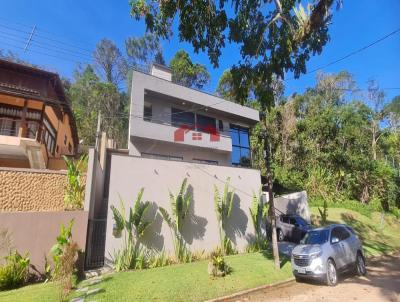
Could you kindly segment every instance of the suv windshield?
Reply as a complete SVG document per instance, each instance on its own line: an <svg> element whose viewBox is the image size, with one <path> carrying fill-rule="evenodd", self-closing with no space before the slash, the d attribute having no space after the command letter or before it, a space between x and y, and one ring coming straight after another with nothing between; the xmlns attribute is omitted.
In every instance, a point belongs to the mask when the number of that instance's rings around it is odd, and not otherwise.
<svg viewBox="0 0 400 302"><path fill-rule="evenodd" d="M328 241L329 235L329 230L315 230L307 232L303 240L302 241L303 244L322 244Z"/></svg>

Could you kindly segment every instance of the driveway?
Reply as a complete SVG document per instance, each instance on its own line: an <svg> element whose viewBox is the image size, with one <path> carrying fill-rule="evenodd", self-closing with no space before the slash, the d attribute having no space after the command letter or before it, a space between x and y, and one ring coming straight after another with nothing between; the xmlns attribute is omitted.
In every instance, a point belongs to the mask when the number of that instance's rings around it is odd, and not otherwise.
<svg viewBox="0 0 400 302"><path fill-rule="evenodd" d="M376 302L381 301L400 302L400 254L392 256L385 256L379 259L371 260L367 263L368 274L364 277L357 277L350 274L342 277L339 284L335 287L330 287L319 284L299 283L294 282L278 287L257 291L242 297L231 300L237 302L253 301L262 302L272 301L289 302L307 302L334 301L345 302L349 301Z"/></svg>

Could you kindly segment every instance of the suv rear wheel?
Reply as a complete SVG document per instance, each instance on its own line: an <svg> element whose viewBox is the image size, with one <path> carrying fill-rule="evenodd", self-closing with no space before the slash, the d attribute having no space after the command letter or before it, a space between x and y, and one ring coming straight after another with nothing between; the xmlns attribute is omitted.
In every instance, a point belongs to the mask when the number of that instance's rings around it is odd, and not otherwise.
<svg viewBox="0 0 400 302"><path fill-rule="evenodd" d="M362 276L366 275L366 272L365 261L363 257L359 251L357 254L355 266L356 271L357 275Z"/></svg>
<svg viewBox="0 0 400 302"><path fill-rule="evenodd" d="M333 260L332 259L328 259L327 263L326 272L326 284L330 286L335 286L337 283L337 273L335 264Z"/></svg>

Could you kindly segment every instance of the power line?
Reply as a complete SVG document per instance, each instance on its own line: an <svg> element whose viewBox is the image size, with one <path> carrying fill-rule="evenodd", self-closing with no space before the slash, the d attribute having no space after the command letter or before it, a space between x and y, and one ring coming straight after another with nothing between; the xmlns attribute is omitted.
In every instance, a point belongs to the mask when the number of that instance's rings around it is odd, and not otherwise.
<svg viewBox="0 0 400 302"><path fill-rule="evenodd" d="M92 53L92 51L82 47L80 45L68 43L59 39L56 39L40 33L43 33L41 32L50 34L54 36L58 36L58 34L49 32L49 31L41 29L41 27L37 27L36 29L38 33L35 35L42 38L43 39L49 40L57 43L69 46L74 48L78 48L90 54ZM17 28L14 26L9 25L13 23L15 24L19 24L23 26L31 29L33 27L32 26L15 22L9 22L6 21L7 25L0 23L0 26L8 29L11 30L27 34L31 33L29 31ZM77 40L74 40L80 44L84 44L82 42L78 42ZM89 45L86 41L84 45ZM0 18L0 20L5 20L4 18Z"/></svg>
<svg viewBox="0 0 400 302"><path fill-rule="evenodd" d="M82 56L77 54L68 52L68 50L63 51L60 47L60 50L56 50L51 48L52 47L57 47L51 45L48 47L38 44L36 40L32 39L31 42L31 47L34 47L42 49L47 50L54 53L64 55L63 58L65 58L65 55L74 57L77 59L84 60L81 62L87 62L91 60L91 58ZM11 34L4 32L0 30L0 37L16 42L22 43L26 43L26 39L21 37L17 35L13 36ZM28 49L31 50L33 49Z"/></svg>
<svg viewBox="0 0 400 302"><path fill-rule="evenodd" d="M371 43L351 52L342 57L339 58L326 64L319 67L311 70L303 74L304 75L314 73L327 67L331 66L340 62L363 51L379 43L396 34L400 32L400 28L397 29L391 32L376 40ZM291 78L285 80L294 80L297 78L293 77Z"/></svg>

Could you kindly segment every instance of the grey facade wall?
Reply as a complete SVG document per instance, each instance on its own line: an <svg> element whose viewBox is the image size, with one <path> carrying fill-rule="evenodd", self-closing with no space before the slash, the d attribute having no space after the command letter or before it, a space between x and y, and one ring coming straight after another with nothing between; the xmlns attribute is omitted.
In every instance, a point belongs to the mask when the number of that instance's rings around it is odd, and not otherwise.
<svg viewBox="0 0 400 302"><path fill-rule="evenodd" d="M274 201L275 208L277 209L277 214L281 213L288 214L297 214L304 218L306 221L311 222L310 213L308 204L307 191L300 191L302 192L297 192L280 196L275 198ZM265 192L264 195L266 200L268 200L268 193Z"/></svg>
<svg viewBox="0 0 400 302"><path fill-rule="evenodd" d="M49 252L51 248L56 242L56 237L59 235L61 223L67 227L71 219L74 219L74 225L72 231L73 238L78 244L79 248L83 251L85 250L86 237L88 216L88 212L84 211L60 211L56 212L22 212L0 213L0 229L7 229L11 236L11 248L16 250L23 255L29 251L30 262L38 272L44 273L45 256L51 259ZM0 251L0 257L2 258L9 252L8 251ZM30 271L35 273L35 269Z"/></svg>
<svg viewBox="0 0 400 302"><path fill-rule="evenodd" d="M257 110L233 103L206 93L184 87L156 77L138 72L133 72L132 83L129 136L129 155L140 156L144 153L155 153L173 156L180 156L187 161L191 161L195 158L210 160L216 160L221 164L230 164L230 158L232 150L232 141L230 136L229 129L231 123L250 128L259 121L259 114ZM209 133L202 132L202 140L192 140L192 134L197 131L187 131L184 142L178 142L174 140L174 133L180 128L171 125L172 106L184 111L192 111L207 116L215 118L220 137L218 141L211 141ZM152 121L143 121L144 107L145 102L152 104ZM219 119L223 124L223 130L219 130Z"/></svg>
<svg viewBox="0 0 400 302"><path fill-rule="evenodd" d="M98 216L101 211L101 208L103 200L104 184L105 176L104 169L102 168L98 154L92 147L89 151L88 161L87 178L86 180L87 184L85 194L84 208L89 214L89 219L92 219Z"/></svg>
<svg viewBox="0 0 400 302"><path fill-rule="evenodd" d="M189 188L193 197L193 206L190 211L190 217L186 222L184 228L184 237L192 251L210 250L219 245L219 238L218 225L214 208L214 183L222 191L226 178L231 177L231 186L236 188L232 215L228 223L227 234L236 245L239 250L243 250L254 233L253 227L249 213L252 197L252 192L258 192L261 185L260 171L250 169L169 161L128 156L113 155L111 159L111 171L107 223L105 256L110 260L113 251L121 247L122 239L114 237L112 233L114 223L110 206L113 205L119 208L119 197L120 195L127 209L132 205L141 187L145 187L143 199L153 202L148 217L152 222L151 228L146 232L143 244L150 248L157 250L165 249L168 253L173 254L173 243L170 230L157 210L160 205L170 211L169 191L176 193L185 177L188 179Z"/></svg>

